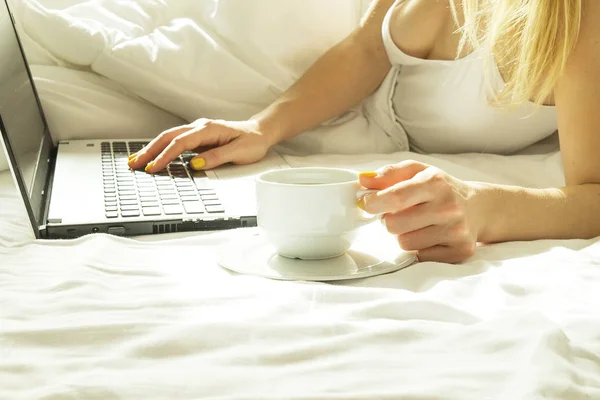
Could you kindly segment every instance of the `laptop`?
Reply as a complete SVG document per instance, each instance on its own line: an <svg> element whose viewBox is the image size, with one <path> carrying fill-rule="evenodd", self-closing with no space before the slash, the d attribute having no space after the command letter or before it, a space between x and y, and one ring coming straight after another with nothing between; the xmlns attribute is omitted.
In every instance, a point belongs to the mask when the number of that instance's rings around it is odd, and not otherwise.
<svg viewBox="0 0 600 400"><path fill-rule="evenodd" d="M75 238L92 233L105 233L123 236L132 236L175 232L217 230L256 226L256 207L254 189L254 176L267 170L290 167L276 152L271 152L259 163L244 166L228 165L209 171L195 171L188 167L189 159L195 154L187 152L171 163L165 170L153 175L140 171L131 171L127 164L128 156L140 150L151 140L76 140L53 143L51 135L14 21L6 0L0 3L0 128L3 146L17 187L22 195L36 238L59 239Z"/></svg>

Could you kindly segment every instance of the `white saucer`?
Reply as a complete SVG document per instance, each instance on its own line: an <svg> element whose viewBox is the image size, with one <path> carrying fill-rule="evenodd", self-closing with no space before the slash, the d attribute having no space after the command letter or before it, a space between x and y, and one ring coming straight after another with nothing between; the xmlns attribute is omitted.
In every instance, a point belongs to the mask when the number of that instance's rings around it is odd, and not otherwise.
<svg viewBox="0 0 600 400"><path fill-rule="evenodd" d="M248 234L233 240L218 249L218 263L223 267L237 273L264 277L278 280L323 281L332 281L365 278L397 271L414 263L416 259L415 254L402 252L396 244L394 257L378 257L373 254L378 252L367 252L359 246L354 246L345 255L333 259L310 261L286 258L278 255L267 239L256 230L251 230Z"/></svg>

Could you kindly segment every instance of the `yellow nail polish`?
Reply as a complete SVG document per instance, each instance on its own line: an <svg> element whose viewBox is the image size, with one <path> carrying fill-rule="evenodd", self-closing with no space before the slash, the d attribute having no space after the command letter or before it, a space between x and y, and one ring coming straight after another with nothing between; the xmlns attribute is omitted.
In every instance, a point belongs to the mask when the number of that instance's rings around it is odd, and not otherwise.
<svg viewBox="0 0 600 400"><path fill-rule="evenodd" d="M153 161L150 162L150 164L149 162L145 168L145 171L148 172L148 170L152 168L154 166L155 162Z"/></svg>
<svg viewBox="0 0 600 400"><path fill-rule="evenodd" d="M359 177L364 178L373 178L378 176L378 173L376 172L363 172L359 174Z"/></svg>
<svg viewBox="0 0 600 400"><path fill-rule="evenodd" d="M362 198L358 201L357 205L360 209L364 211L365 210L364 199Z"/></svg>
<svg viewBox="0 0 600 400"><path fill-rule="evenodd" d="M195 158L191 160L191 165L193 169L198 170L205 167L206 163L206 161L202 158Z"/></svg>
<svg viewBox="0 0 600 400"><path fill-rule="evenodd" d="M131 161L136 158L137 158L137 153L133 153L135 154L131 154L128 158L129 161Z"/></svg>
<svg viewBox="0 0 600 400"><path fill-rule="evenodd" d="M128 165L130 165L136 162L137 161L137 157L132 157L134 158L130 158L128 161Z"/></svg>

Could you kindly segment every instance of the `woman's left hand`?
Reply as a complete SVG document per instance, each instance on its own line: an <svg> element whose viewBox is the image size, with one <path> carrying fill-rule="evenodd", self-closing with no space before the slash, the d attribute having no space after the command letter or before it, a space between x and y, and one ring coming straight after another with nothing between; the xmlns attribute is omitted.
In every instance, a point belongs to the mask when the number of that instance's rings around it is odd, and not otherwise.
<svg viewBox="0 0 600 400"><path fill-rule="evenodd" d="M382 219L388 231L396 236L402 249L409 251L416 251L420 261L431 261L457 263L465 260L474 254L478 236L483 223L479 219L472 200L476 191L473 185L455 178L435 167L414 161L406 161L393 165L389 165L376 172L360 173L360 182L365 188L380 190L376 193L366 195L358 204L371 214L382 214Z"/></svg>

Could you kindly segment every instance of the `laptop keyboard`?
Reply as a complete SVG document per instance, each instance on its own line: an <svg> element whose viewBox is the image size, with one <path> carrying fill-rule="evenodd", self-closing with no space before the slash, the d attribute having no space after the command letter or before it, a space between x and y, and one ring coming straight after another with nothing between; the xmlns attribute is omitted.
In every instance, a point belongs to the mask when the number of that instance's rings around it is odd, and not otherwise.
<svg viewBox="0 0 600 400"><path fill-rule="evenodd" d="M169 164L166 169L153 175L139 170L131 171L128 165L128 156L139 151L149 143L143 142L102 142L101 146L105 212L107 218L112 219L120 217L129 218L144 216L177 216L185 214L217 214L226 212L215 190L208 183L208 179L204 179L204 183L198 187L193 178L193 171L189 169L185 160L196 154L188 151Z"/></svg>

